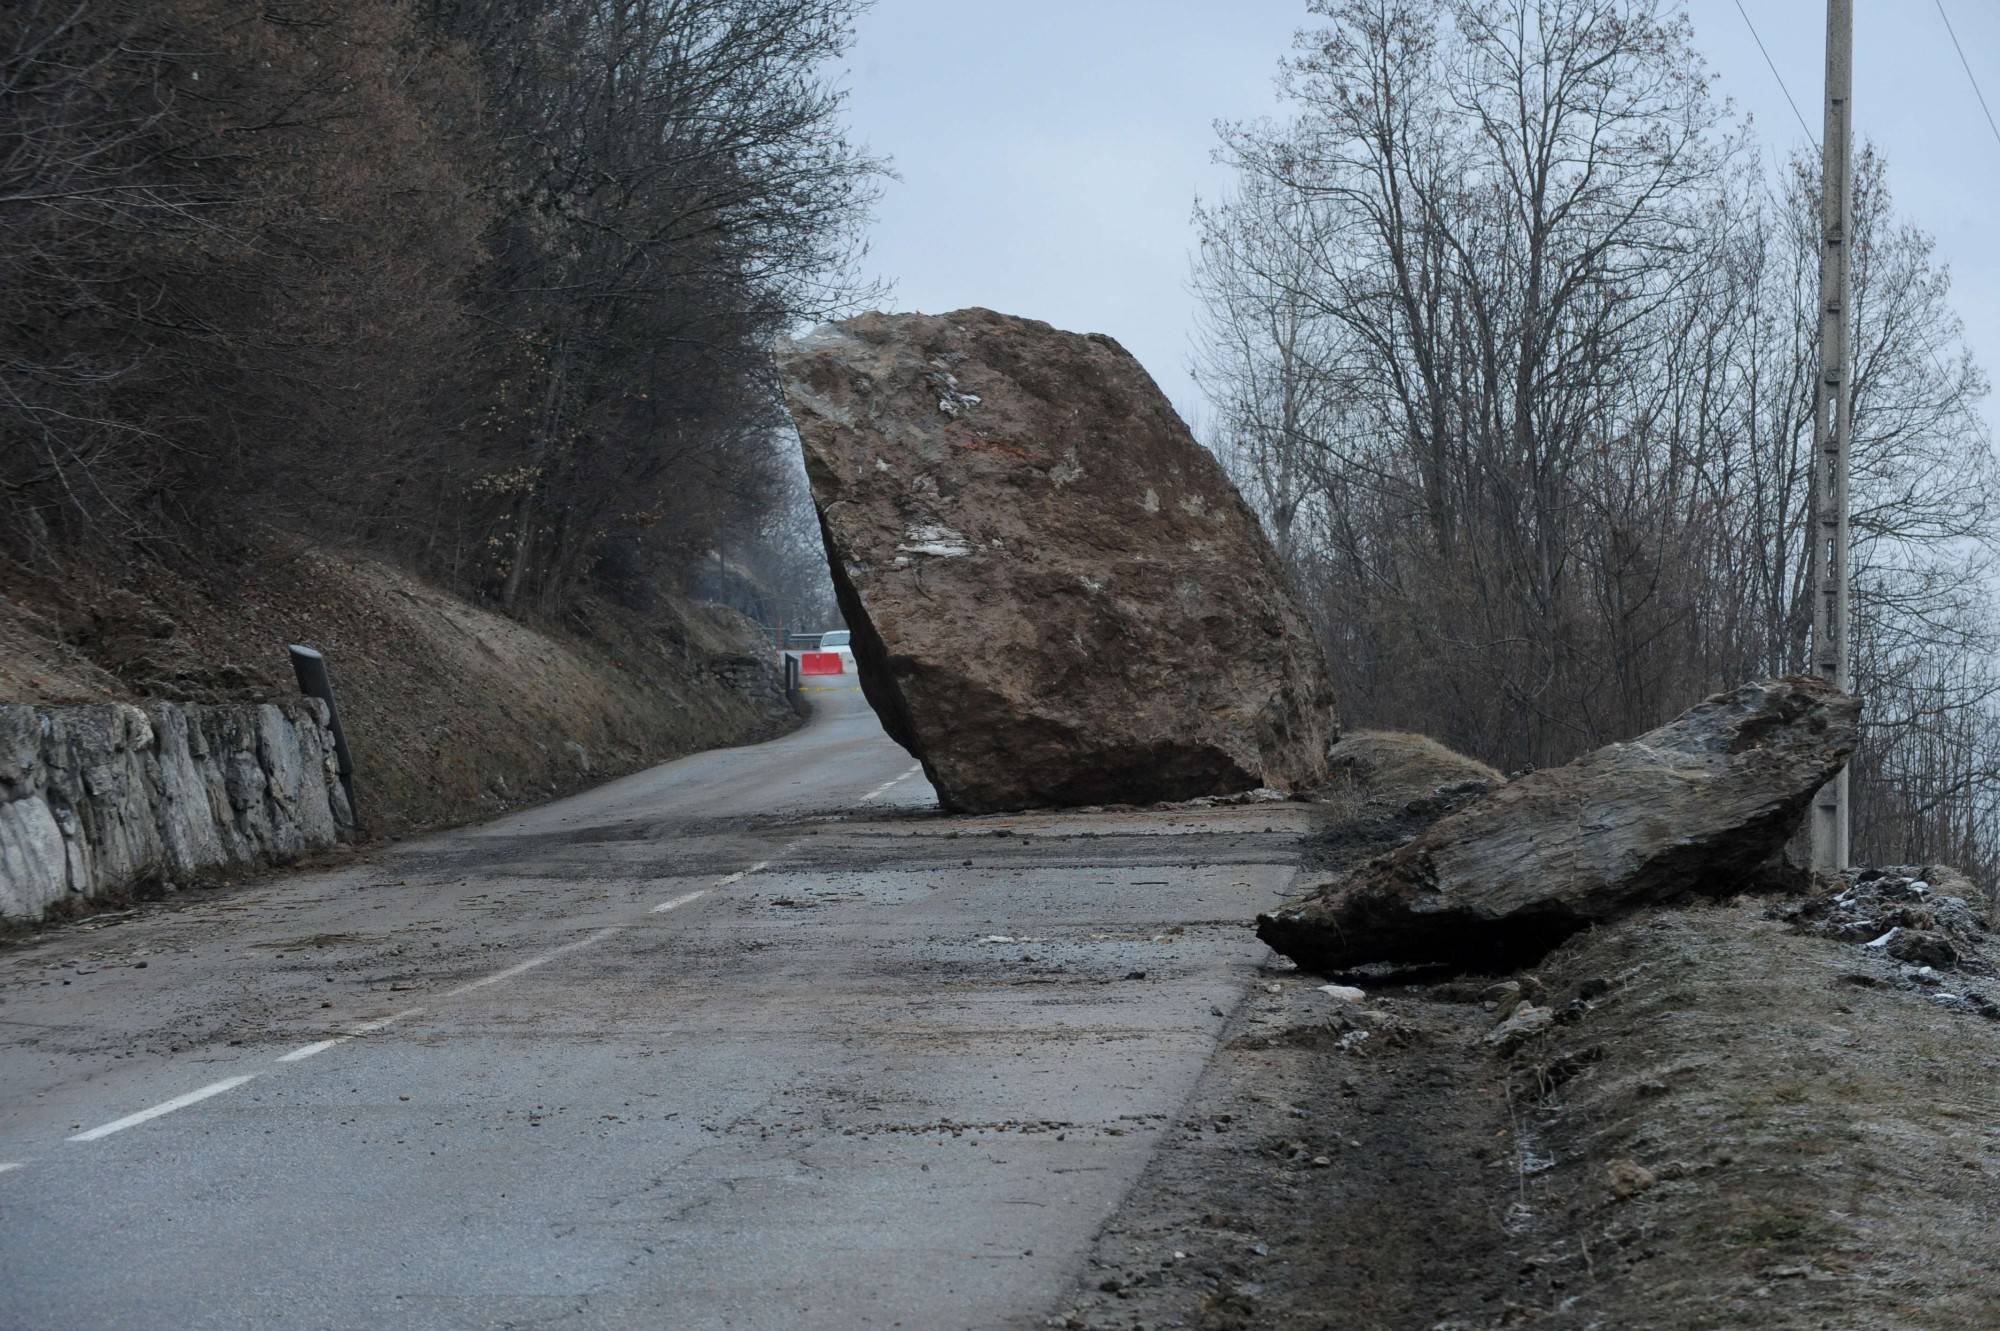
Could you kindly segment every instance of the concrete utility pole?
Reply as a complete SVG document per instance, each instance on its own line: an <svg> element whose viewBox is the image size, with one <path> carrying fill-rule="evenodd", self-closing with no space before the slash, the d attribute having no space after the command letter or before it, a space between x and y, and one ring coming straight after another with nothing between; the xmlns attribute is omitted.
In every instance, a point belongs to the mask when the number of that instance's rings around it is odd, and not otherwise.
<svg viewBox="0 0 2000 1331"><path fill-rule="evenodd" d="M1821 220L1820 315L1820 372L1817 386L1813 532L1813 663L1816 673L1845 690L1851 686L1849 660L1849 328L1850 296L1852 0L1828 0ZM1849 776L1845 769L1815 795L1811 818L1813 868L1826 872L1847 867L1849 848Z"/></svg>

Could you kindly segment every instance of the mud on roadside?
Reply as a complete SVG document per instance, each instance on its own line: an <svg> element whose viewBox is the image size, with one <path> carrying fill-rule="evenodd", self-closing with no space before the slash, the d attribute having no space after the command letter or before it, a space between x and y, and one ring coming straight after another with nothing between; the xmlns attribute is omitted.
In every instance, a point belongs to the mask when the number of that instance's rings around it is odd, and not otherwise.
<svg viewBox="0 0 2000 1331"><path fill-rule="evenodd" d="M1989 1328L2000 1324L2000 1283L1989 1258L2000 1235L2000 1125L1993 1090L2000 1067L2000 1023L1892 981L1879 954L1795 928L1760 899L1645 914L1571 939L1533 972L1559 1021L1503 1049L1490 1042L1499 1014L1482 996L1495 976L1369 984L1363 1002L1345 1003L1274 955L1149 1171L1099 1237L1085 1278L1047 1323L1072 1328L1381 1328L1462 1331L1491 1327L1612 1328Z"/></svg>

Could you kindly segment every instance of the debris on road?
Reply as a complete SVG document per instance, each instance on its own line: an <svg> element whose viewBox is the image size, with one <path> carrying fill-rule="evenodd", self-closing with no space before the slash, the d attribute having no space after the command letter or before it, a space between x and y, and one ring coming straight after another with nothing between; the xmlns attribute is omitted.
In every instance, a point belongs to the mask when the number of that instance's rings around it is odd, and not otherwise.
<svg viewBox="0 0 2000 1331"><path fill-rule="evenodd" d="M919 758L944 807L960 812L1177 800L1320 783L1336 728L1332 687L1318 647L1257 519L1138 363L1113 340L974 308L940 316L867 314L779 344L777 354L863 690L892 737Z"/></svg>

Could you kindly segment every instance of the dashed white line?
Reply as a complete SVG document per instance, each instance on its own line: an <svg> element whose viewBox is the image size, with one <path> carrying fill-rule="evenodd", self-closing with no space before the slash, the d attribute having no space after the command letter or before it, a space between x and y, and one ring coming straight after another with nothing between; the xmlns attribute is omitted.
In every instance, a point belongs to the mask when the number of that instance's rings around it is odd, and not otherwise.
<svg viewBox="0 0 2000 1331"><path fill-rule="evenodd" d="M260 1074L252 1073L227 1078L109 1123L69 1137L71 1142L91 1142L165 1115L243 1085ZM445 992L441 998L451 998L508 980L544 965L564 955L595 944L629 926L625 923L609 926L520 963ZM422 1008L412 1008L357 1024L346 1034L307 1044L276 1057L276 1062L298 1062L422 1012ZM650 913L670 911L705 896L711 889L699 889L658 904ZM728 886L769 866L767 859L717 881L716 888ZM22 1162L0 1163L0 1174L21 1167ZM878 789L877 794L912 773L907 772Z"/></svg>
<svg viewBox="0 0 2000 1331"><path fill-rule="evenodd" d="M918 763L913 765L907 770L879 786L862 798L864 802L872 801L884 794L891 788L922 770L922 764Z"/></svg>
<svg viewBox="0 0 2000 1331"><path fill-rule="evenodd" d="M280 1062L294 1062L302 1060L361 1036L376 1032L395 1022L421 1014L422 1008L412 1008L357 1024L344 1035L309 1044L280 1055L274 1060Z"/></svg>
<svg viewBox="0 0 2000 1331"><path fill-rule="evenodd" d="M624 925L613 925L599 930L583 938L561 946L539 956L445 992L441 997L451 998L510 979L546 964L568 953L594 944L620 931Z"/></svg>
<svg viewBox="0 0 2000 1331"><path fill-rule="evenodd" d="M258 1075L253 1073L227 1078L103 1125L69 1137L70 1142L90 1142L154 1119L243 1085Z"/></svg>
<svg viewBox="0 0 2000 1331"><path fill-rule="evenodd" d="M423 1009L418 1007L403 1010L389 1015L360 1023L350 1029L350 1036L360 1036L370 1034L382 1029L391 1024L422 1014Z"/></svg>
<svg viewBox="0 0 2000 1331"><path fill-rule="evenodd" d="M743 870L729 875L719 880L714 886L718 888L725 887L761 871L769 866L770 860L761 860L754 863Z"/></svg>
<svg viewBox="0 0 2000 1331"><path fill-rule="evenodd" d="M26 1162L20 1162L0 1162L0 1173L4 1173L23 1168Z"/></svg>

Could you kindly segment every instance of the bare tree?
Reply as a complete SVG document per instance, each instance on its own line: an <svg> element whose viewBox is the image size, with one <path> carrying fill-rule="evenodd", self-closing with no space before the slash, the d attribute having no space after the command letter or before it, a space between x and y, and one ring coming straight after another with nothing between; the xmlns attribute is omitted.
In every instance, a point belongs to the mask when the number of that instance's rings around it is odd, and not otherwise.
<svg viewBox="0 0 2000 1331"><path fill-rule="evenodd" d="M1215 443L1271 523L1325 638L1351 716L1428 730L1506 765L1544 764L1646 728L1717 686L1805 666L1816 309L1816 164L1802 156L1770 183L1710 97L1685 19L1648 0L1326 0L1288 65L1289 120L1225 129L1222 154L1239 172L1232 195L1200 211L1195 286L1208 308L1195 369L1217 406ZM1879 857L1944 853L1990 865L2000 784L1993 779L1992 450L1972 406L1984 393L1926 236L1894 218L1879 156L1862 153L1856 190L1854 423L1856 680L1868 708L1869 739L1857 764L1858 844Z"/></svg>

